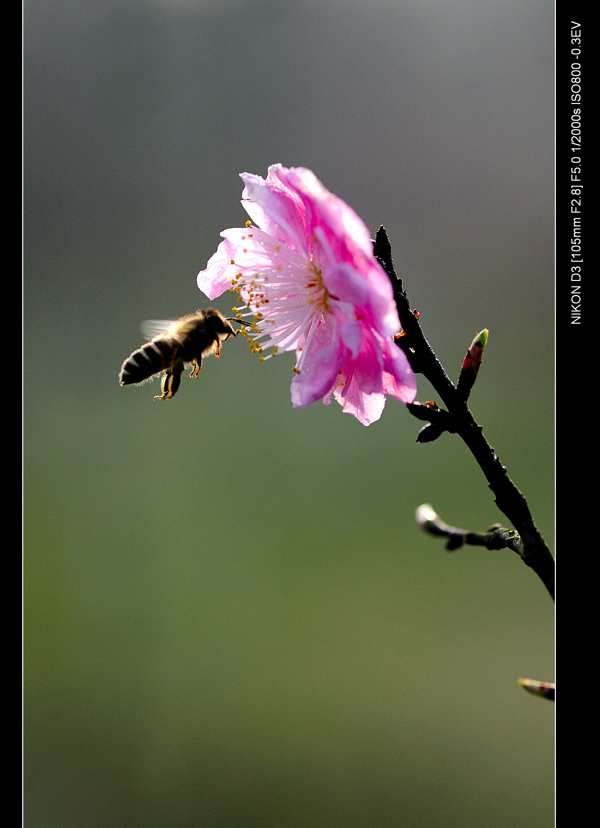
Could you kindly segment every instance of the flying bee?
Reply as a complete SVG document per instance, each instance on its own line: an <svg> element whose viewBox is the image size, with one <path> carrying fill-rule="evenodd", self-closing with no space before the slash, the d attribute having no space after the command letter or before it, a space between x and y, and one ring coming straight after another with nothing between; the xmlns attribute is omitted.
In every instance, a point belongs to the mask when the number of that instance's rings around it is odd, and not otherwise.
<svg viewBox="0 0 600 828"><path fill-rule="evenodd" d="M221 343L231 336L236 336L240 331L233 328L231 322L243 322L235 318L226 318L216 309L206 309L185 316L174 322L160 321L146 322L144 328L150 334L161 331L129 356L123 363L119 375L119 381L122 386L141 383L160 372L164 372L161 383L161 395L155 396L155 400L171 399L178 390L182 374L186 366L191 367L190 377L195 378L199 376L203 358L211 355L220 356Z"/></svg>

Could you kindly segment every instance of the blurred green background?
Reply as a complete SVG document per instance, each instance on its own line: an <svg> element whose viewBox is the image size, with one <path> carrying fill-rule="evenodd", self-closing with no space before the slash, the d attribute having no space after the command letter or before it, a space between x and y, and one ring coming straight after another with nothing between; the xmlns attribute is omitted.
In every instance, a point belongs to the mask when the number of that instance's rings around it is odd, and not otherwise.
<svg viewBox="0 0 600 828"><path fill-rule="evenodd" d="M520 690L517 677L553 678L553 606L539 580L512 553L465 549L451 555L414 525L414 508L430 501L446 521L477 530L501 519L481 473L461 442L450 435L423 447L414 442L420 424L391 399L380 421L366 429L334 404L293 411L289 400L292 354L262 364L236 339L169 403L152 402L157 385L121 389L116 379L122 360L141 343L141 320L174 317L207 305L194 280L216 247L221 229L243 223L240 171L264 174L271 162L308 166L375 230L381 222L388 228L398 269L431 343L454 379L475 331L491 329L485 360L472 396L472 410L530 505L547 542L553 543L553 4L545 0L297 0L293 4L271 0L25 0L25 823L28 828L388 828L488 828L553 824L553 706ZM421 379L418 399L434 397ZM228 314L230 296L212 303Z"/></svg>

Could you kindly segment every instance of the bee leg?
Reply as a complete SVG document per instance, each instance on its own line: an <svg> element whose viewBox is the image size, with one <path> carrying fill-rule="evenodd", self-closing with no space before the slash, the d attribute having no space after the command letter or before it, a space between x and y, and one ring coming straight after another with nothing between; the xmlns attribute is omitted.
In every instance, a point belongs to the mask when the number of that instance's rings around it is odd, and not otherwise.
<svg viewBox="0 0 600 828"><path fill-rule="evenodd" d="M197 357L192 364L192 370L190 374L190 378L196 378L199 376L202 365L202 357Z"/></svg>
<svg viewBox="0 0 600 828"><path fill-rule="evenodd" d="M161 382L161 387L162 395L153 397L156 400L161 400L170 399L174 396L178 389L181 381L182 367L174 368L170 368L166 369Z"/></svg>

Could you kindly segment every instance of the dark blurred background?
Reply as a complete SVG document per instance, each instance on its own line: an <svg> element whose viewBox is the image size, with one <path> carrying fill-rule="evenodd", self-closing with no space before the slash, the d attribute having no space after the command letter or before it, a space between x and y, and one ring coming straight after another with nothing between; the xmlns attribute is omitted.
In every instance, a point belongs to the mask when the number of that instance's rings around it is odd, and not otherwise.
<svg viewBox="0 0 600 828"><path fill-rule="evenodd" d="M361 215L373 233L382 222L390 233L396 265L430 342L454 379L475 331L491 329L484 363L471 399L473 412L530 505L546 541L553 543L553 6L548 0L297 0L291 3L268 0L25 0L25 823L28 828L465 828L546 827L553 823L553 707L518 688L517 677L553 678L553 606L542 585L513 553L465 549L450 555L415 527L414 508L430 501L446 521L478 530L502 519L479 469L460 441L449 435L422 447L414 441L420 424L391 399L380 421L366 429L334 404L293 411L289 397L293 358L289 353L262 365L235 339L168 403L152 402L157 385L121 389L116 379L122 360L141 343L141 320L174 317L207 305L194 280L217 246L221 229L245 222L238 172L264 173L271 162L307 166ZM212 304L229 314L229 295ZM434 395L421 379L418 399Z"/></svg>

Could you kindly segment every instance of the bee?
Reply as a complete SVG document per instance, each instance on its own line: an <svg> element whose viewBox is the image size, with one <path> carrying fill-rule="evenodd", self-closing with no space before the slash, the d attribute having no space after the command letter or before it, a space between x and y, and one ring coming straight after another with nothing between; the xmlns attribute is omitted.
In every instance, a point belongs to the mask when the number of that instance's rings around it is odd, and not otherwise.
<svg viewBox="0 0 600 828"><path fill-rule="evenodd" d="M175 322L159 321L146 322L143 327L149 335L149 341L136 350L123 362L119 375L119 381L122 386L141 383L160 372L164 372L161 383L161 395L155 396L155 400L170 400L178 390L183 372L186 366L191 367L190 377L195 378L199 376L203 358L212 355L219 357L221 344L230 336L236 336L240 331L233 328L231 322L242 322L234 318L226 318L216 309L208 309L184 316ZM159 333L150 338L150 333Z"/></svg>

